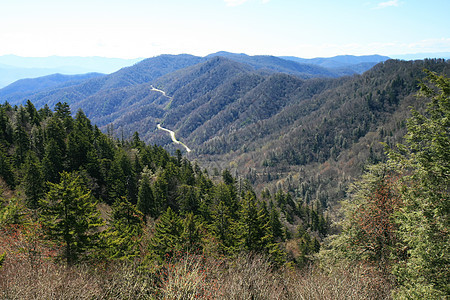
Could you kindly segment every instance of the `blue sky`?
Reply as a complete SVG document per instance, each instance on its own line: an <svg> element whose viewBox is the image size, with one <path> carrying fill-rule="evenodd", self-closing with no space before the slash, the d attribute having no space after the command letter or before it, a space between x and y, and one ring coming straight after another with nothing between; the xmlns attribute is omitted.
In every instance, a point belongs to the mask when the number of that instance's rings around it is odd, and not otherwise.
<svg viewBox="0 0 450 300"><path fill-rule="evenodd" d="M388 55L431 52L450 52L450 0L248 0L38 0L0 0L0 55L13 54L24 56L99 56L129 58L148 57L166 53L174 54L185 53L204 55L222 50L253 55L259 54L288 55L307 58L316 57L327 57L345 54L357 55L372 54Z"/></svg>

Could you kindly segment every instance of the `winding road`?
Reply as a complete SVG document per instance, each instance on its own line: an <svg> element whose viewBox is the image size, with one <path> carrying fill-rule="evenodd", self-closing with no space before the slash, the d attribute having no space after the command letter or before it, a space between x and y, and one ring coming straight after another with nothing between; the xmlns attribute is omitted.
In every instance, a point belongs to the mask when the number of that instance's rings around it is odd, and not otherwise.
<svg viewBox="0 0 450 300"><path fill-rule="evenodd" d="M173 99L173 97L167 96L165 91L158 89L153 87L153 85L151 85L151 91L155 91L160 93L164 96L170 99Z"/></svg>
<svg viewBox="0 0 450 300"><path fill-rule="evenodd" d="M157 128L161 130L163 130L169 132L172 140L174 143L179 144L185 147L186 151L189 152L192 150L182 142L177 140L175 136L175 132L173 132L173 131L163 127L159 124L157 124ZM151 91L155 91L160 93L164 96L172 100L173 98L174 97L167 96L165 91L161 90L156 88L151 85Z"/></svg>
<svg viewBox="0 0 450 300"><path fill-rule="evenodd" d="M174 143L179 144L185 147L186 151L189 152L192 150L182 142L177 140L175 136L175 132L173 132L173 131L163 127L159 124L157 124L157 128L161 130L163 130L169 132L172 140Z"/></svg>

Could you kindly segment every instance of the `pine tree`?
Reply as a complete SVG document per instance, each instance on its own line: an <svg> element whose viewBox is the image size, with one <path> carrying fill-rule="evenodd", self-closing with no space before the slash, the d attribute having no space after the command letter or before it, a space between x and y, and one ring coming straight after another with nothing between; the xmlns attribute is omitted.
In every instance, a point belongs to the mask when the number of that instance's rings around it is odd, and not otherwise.
<svg viewBox="0 0 450 300"><path fill-rule="evenodd" d="M183 231L181 235L181 239L183 250L187 252L194 253L200 252L202 247L202 243L203 225L198 217L191 212L188 213L183 221Z"/></svg>
<svg viewBox="0 0 450 300"><path fill-rule="evenodd" d="M397 153L390 152L391 160L396 166L401 167L404 173L401 183L401 191L403 206L396 216L396 220L399 227L399 234L407 250L407 255L403 256L396 269L396 274L401 286L396 297L403 298L443 299L450 294L450 239L449 235L450 219L450 79L428 71L428 82L421 85L420 95L431 100L424 115L414 110L412 112L413 116L407 122L408 131L405 145L401 146Z"/></svg>
<svg viewBox="0 0 450 300"><path fill-rule="evenodd" d="M211 213L212 216L211 221L212 222L211 227L214 233L218 240L218 251L222 254L230 254L236 251L236 243L235 228L234 224L235 222L231 216L229 208L223 201L220 201L214 208Z"/></svg>
<svg viewBox="0 0 450 300"><path fill-rule="evenodd" d="M10 188L14 189L15 185L15 178L10 160L10 158L6 156L2 149L2 147L0 147L0 176L4 179L6 183Z"/></svg>
<svg viewBox="0 0 450 300"><path fill-rule="evenodd" d="M30 100L27 100L25 107L26 110L29 116L30 124L40 126L40 116L37 111L35 107Z"/></svg>
<svg viewBox="0 0 450 300"><path fill-rule="evenodd" d="M111 162L111 167L107 173L106 183L107 185L107 202L111 204L118 198L126 197L127 193L126 186L125 187L126 182L124 182L124 174L119 161L116 159Z"/></svg>
<svg viewBox="0 0 450 300"><path fill-rule="evenodd" d="M183 229L183 225L182 221L176 213L169 207L168 207L167 211L159 218L155 225L155 232L150 242L150 248L151 252L150 255L154 258L158 260L163 260L166 258L174 257L172 256L183 249L182 240Z"/></svg>
<svg viewBox="0 0 450 300"><path fill-rule="evenodd" d="M25 164L25 174L23 179L25 191L27 198L27 207L35 209L38 207L39 201L44 195L44 178L41 165L38 159L34 153L30 151L28 154Z"/></svg>
<svg viewBox="0 0 450 300"><path fill-rule="evenodd" d="M14 139L16 146L14 157L15 166L19 167L22 163L24 163L27 153L30 148L30 142L29 137L24 128L19 124L17 124L14 131Z"/></svg>
<svg viewBox="0 0 450 300"><path fill-rule="evenodd" d="M4 106L0 106L0 141L3 146L8 146L12 143L13 139L13 130L8 115L6 114L6 110Z"/></svg>
<svg viewBox="0 0 450 300"><path fill-rule="evenodd" d="M59 182L60 177L59 173L63 171L62 151L55 140L51 139L47 144L45 150L44 157L42 161L43 173L45 180L54 183Z"/></svg>
<svg viewBox="0 0 450 300"><path fill-rule="evenodd" d="M66 102L60 103L62 102L58 102L55 106L55 112L54 116L60 119L66 132L66 134L68 134L72 131L73 127L73 120L71 116L71 112L70 107Z"/></svg>
<svg viewBox="0 0 450 300"><path fill-rule="evenodd" d="M191 212L195 214L198 214L200 203L200 197L198 188L196 187L185 184L184 184L179 187L177 192L178 194L177 198L177 202L180 208L180 212L181 214L185 214Z"/></svg>
<svg viewBox="0 0 450 300"><path fill-rule="evenodd" d="M258 204L258 202L254 193L249 191L244 197L242 206L239 212L240 217L236 225L236 229L235 229L237 236L238 246L243 250L251 252L263 253L278 256L276 249L273 236L270 225L270 220L267 214L267 209Z"/></svg>
<svg viewBox="0 0 450 300"><path fill-rule="evenodd" d="M46 195L45 199L41 200L40 204L42 208L41 217L42 224L47 238L56 243L60 243L62 247L62 253L59 255L66 261L67 265L72 265L88 255L90 252L94 251L99 242L99 233L98 228L104 224L96 207L96 203L78 175L73 173L61 172L61 183L49 183L50 190Z"/></svg>
<svg viewBox="0 0 450 300"><path fill-rule="evenodd" d="M398 227L394 221L394 214L399 211L401 204L401 198L397 191L396 187L398 175L396 169L385 163L367 167L368 171L364 174L360 181L354 183L350 190L350 199L343 203L345 218L342 222L342 233L334 243L337 247L336 254L351 260L369 262L378 266L381 271L387 276L390 272L393 261L391 260L398 249L398 244L399 240L397 234Z"/></svg>
<svg viewBox="0 0 450 300"><path fill-rule="evenodd" d="M158 217L160 212L160 208L154 196L150 179L149 169L144 169L140 183L138 194L137 209L145 215L149 215L154 218Z"/></svg>
<svg viewBox="0 0 450 300"><path fill-rule="evenodd" d="M280 218L279 213L276 208L272 206L269 213L270 225L271 229L274 239L274 241L284 241L283 226L280 221L279 216Z"/></svg>
<svg viewBox="0 0 450 300"><path fill-rule="evenodd" d="M109 227L103 234L106 240L108 256L111 259L130 260L138 256L140 252L140 248L139 248L142 237L144 223L143 222L143 216L126 198L122 198L114 203L112 207L111 219L109 221Z"/></svg>

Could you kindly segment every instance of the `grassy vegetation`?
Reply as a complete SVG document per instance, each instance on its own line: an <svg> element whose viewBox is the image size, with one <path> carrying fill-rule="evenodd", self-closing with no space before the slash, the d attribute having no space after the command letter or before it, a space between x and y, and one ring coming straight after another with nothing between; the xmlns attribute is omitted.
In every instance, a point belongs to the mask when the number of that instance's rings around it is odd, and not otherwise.
<svg viewBox="0 0 450 300"><path fill-rule="evenodd" d="M389 285L365 266L343 266L328 271L311 268L302 271L290 268L274 269L268 261L260 256L245 255L232 260L207 258L193 255L186 255L178 259L160 266L156 272L150 268L139 268L138 264L131 262L118 262L107 265L84 264L68 268L63 265L48 261L33 264L28 260L10 256L0 272L0 298L5 299L389 299L390 292Z"/></svg>

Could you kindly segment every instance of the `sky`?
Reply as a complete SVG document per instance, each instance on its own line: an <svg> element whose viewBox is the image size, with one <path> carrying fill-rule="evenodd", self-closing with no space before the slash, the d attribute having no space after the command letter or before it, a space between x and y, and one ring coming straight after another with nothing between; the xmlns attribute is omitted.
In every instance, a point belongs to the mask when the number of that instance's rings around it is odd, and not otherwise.
<svg viewBox="0 0 450 300"><path fill-rule="evenodd" d="M389 56L403 54L441 52L450 52L450 0L444 0L158 0L0 0L0 55L13 54L22 56L39 57L55 55L62 56L96 56L126 58L143 58L166 54L188 53L201 56L220 51L260 55L295 56L304 58L325 57L348 54L353 55L381 54Z"/></svg>

